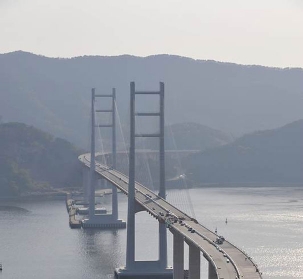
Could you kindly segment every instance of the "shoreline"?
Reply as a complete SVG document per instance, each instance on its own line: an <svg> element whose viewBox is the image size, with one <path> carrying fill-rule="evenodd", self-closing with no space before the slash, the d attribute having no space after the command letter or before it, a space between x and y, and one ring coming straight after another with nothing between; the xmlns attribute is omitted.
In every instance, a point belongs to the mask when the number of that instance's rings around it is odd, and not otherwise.
<svg viewBox="0 0 303 279"><path fill-rule="evenodd" d="M0 201L19 201L38 200L45 200L54 199L63 200L66 198L66 194L69 192L59 189L61 190L49 192L34 192L25 194L18 196L8 196L0 197Z"/></svg>
<svg viewBox="0 0 303 279"><path fill-rule="evenodd" d="M0 202L3 201L28 201L32 200L34 201L41 200L39 201L50 200L65 200L68 193L69 194L77 195L81 195L84 193L78 190L80 189L72 189L68 190L64 189L57 189L59 190L54 190L50 192L33 192L25 194L18 196L6 196L0 197ZM96 197L104 195L108 195L111 194L111 189L103 189L101 190L96 190Z"/></svg>

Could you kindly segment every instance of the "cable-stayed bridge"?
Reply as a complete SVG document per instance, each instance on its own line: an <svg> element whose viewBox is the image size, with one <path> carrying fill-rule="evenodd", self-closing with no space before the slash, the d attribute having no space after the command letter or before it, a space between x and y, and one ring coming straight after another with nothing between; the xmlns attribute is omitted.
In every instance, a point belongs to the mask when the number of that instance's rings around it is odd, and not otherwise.
<svg viewBox="0 0 303 279"><path fill-rule="evenodd" d="M197 269L200 261L200 252L209 261L209 278L223 278L227 279L244 278L249 278L253 279L262 278L255 265L251 259L243 252L226 240L221 244L214 243L219 236L206 228L188 215L158 196L152 191L137 182L135 185L135 199L139 207L138 211L144 210L157 219L159 222L166 223L169 229L174 234L174 264L173 268L184 269L184 262L182 260L184 248L182 248L184 241L190 246L190 254L195 254L194 259L190 257L195 263L189 262L189 268ZM123 193L128 194L128 186L129 180L127 176L100 163L96 163L96 173L104 178L121 190ZM79 156L79 160L87 167L90 168L90 161L91 157L89 153ZM189 231L190 228L196 232ZM176 218L171 218L171 216L176 216ZM201 278L199 277L189 277L192 278ZM176 223L172 220L178 220ZM169 211L170 215L166 216ZM195 268L193 265L197 265Z"/></svg>
<svg viewBox="0 0 303 279"><path fill-rule="evenodd" d="M164 84L160 82L160 91L150 92L135 91L135 85L131 82L131 115L129 165L129 176L116 170L115 121L115 91L110 95L96 95L93 89L92 94L92 122L91 153L84 154L78 157L85 169L90 171L89 188L88 194L89 206L89 218L82 222L84 228L91 227L123 227L125 223L118 218L117 188L128 195L127 245L126 258L126 267L116 268L115 277L128 279L141 278L149 278L200 279L200 271L201 253L208 262L208 279L238 279L243 278L252 279L263 278L255 262L242 251L226 240L197 222L197 220L166 201L165 183L164 150ZM159 138L159 151L160 183L158 194L141 184L135 181L135 137L152 137ZM135 261L135 214L140 211L145 211L159 221L159 261ZM95 127L111 127L113 131L112 143L113 147L112 151L113 161L110 167L95 160L95 156L99 154L95 153ZM112 209L112 214L97 216L95 212L95 182L97 177L103 178L113 186ZM160 96L160 112L135 112L135 94L151 94ZM135 116L159 116L160 133L137 134L135 127ZM108 97L113 99L112 110L94 110L95 97ZM111 112L113 116L111 125L95 125L94 112ZM173 234L173 268L167 267L167 229ZM188 277L185 277L184 264L184 246L185 242L189 247Z"/></svg>

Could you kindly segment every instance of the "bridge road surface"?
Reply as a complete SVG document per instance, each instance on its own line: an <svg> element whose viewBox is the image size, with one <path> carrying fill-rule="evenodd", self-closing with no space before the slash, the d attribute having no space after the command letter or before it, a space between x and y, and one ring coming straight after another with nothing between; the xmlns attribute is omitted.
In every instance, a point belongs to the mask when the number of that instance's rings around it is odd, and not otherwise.
<svg viewBox="0 0 303 279"><path fill-rule="evenodd" d="M160 197L144 186L136 182L135 185L135 196L136 202L142 206L145 210L161 222L167 223L172 220L171 216L175 216L183 222L170 222L169 227L173 233L178 233L184 236L185 241L194 245L200 249L207 260L212 262L215 267L218 279L230 279L241 278L258 279L263 277L252 260L239 249L226 240L221 244L215 244L218 235L211 231L183 212ZM96 162L96 172L103 177L112 183L123 192L128 195L128 177L122 173L109 168L105 165ZM90 167L90 153L79 155L79 160L88 167ZM195 229L193 234L188 228ZM170 213L170 216L166 216L166 213Z"/></svg>

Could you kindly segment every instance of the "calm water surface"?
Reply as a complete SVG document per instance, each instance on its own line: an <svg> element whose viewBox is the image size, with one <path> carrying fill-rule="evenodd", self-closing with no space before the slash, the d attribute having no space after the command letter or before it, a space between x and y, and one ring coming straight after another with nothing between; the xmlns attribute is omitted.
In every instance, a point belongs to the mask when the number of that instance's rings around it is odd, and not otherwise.
<svg viewBox="0 0 303 279"><path fill-rule="evenodd" d="M126 230L84 230L70 229L68 225L68 217L64 201L22 202L2 202L0 204L0 261L3 265L3 270L0 274L0 279L69 278L103 278L113 278L113 269L125 264ZM212 230L217 229L219 234L224 236L251 255L263 273L265 279L282 279L303 278L303 189L290 187L286 188L219 188L193 189L189 191L197 220ZM136 250L137 260L152 260L157 258L157 222L147 214L143 212L136 215L137 229ZM172 200L176 205L188 211L190 207L188 203L178 191L168 191L168 199ZM120 217L126 220L127 201L125 196L120 195ZM201 278L207 278L207 263L202 256ZM172 240L169 232L169 261L171 265L171 252ZM102 201L108 205L108 197ZM224 224L227 217L228 223Z"/></svg>

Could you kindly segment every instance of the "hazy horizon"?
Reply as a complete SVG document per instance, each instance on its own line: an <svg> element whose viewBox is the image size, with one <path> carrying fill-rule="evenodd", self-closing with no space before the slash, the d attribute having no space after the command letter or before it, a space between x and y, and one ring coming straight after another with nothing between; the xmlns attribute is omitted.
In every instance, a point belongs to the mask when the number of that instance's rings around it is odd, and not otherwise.
<svg viewBox="0 0 303 279"><path fill-rule="evenodd" d="M6 53L21 50L49 57L74 57L86 55L114 56L126 54L142 57L160 54L176 55L201 60L212 60L247 65L259 65L273 67L303 67L303 57L301 51L303 47L303 1L297 0L288 0L248 1L232 0L227 2L222 0L208 1L191 0L186 2L169 0L165 1L156 0L151 2L143 2L138 0L126 1L98 1L94 0L85 5L79 0L54 1L47 3L36 0L29 0L25 2L18 0L14 1L0 0L0 32L1 38L0 53Z"/></svg>
<svg viewBox="0 0 303 279"><path fill-rule="evenodd" d="M28 53L33 55L40 56L47 58L56 59L72 59L84 57L110 57L108 58L115 57L120 57L127 56L139 58L147 58L155 56L170 56L183 58L192 60L197 61L213 61L219 63L223 63L239 65L244 66L254 66L270 68L285 69L289 68L290 69L302 69L303 71L303 66L301 67L296 67L284 66L286 67L280 66L282 67L276 66L270 66L258 64L244 64L231 61L222 61L211 59L197 59L192 57L175 54L162 53L156 54L152 54L144 56L130 54L124 53L126 54L110 55L105 55L99 54L93 55L86 55L86 54L75 56L68 57L68 56L64 57L48 56L49 55L40 54L28 51L22 50L12 50L14 51L5 52L1 52L0 55L10 54L12 53L21 52Z"/></svg>

